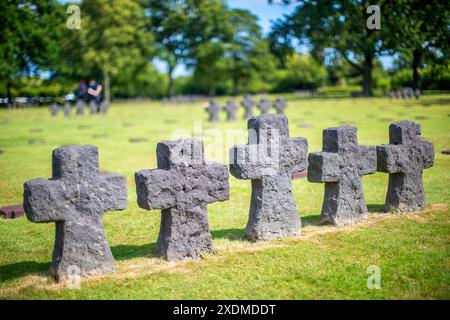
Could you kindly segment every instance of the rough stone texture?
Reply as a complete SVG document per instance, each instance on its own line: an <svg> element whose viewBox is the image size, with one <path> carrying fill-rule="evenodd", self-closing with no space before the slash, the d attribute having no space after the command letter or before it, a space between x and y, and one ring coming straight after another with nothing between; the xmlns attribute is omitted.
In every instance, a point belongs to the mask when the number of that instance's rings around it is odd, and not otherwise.
<svg viewBox="0 0 450 320"><path fill-rule="evenodd" d="M225 112L226 110L227 116L227 121L232 121L236 120L236 112L238 108L238 107L235 101L233 100L228 100L226 105L224 107Z"/></svg>
<svg viewBox="0 0 450 320"><path fill-rule="evenodd" d="M307 140L302 138L289 138L288 121L284 115L271 115L251 118L248 122L249 136L249 143L245 145L237 145L230 149L230 171L233 176L239 179L252 179L252 191L248 222L246 230L247 239L251 241L262 241L298 235L301 227L301 221L293 198L291 182L293 173L305 170L307 166Z"/></svg>
<svg viewBox="0 0 450 320"><path fill-rule="evenodd" d="M376 172L377 163L376 154L376 148L371 146L359 146L357 140L357 128L349 126L340 126L342 127L330 128L323 130L323 152L315 153L311 153L308 158L309 162L308 173L308 181L320 183L325 183L325 192L321 215L321 223L326 224L341 225L355 223L363 219L367 218L367 211L362 184L362 176Z"/></svg>
<svg viewBox="0 0 450 320"><path fill-rule="evenodd" d="M57 116L59 110L59 106L55 103L52 103L50 107L51 116L53 117Z"/></svg>
<svg viewBox="0 0 450 320"><path fill-rule="evenodd" d="M89 108L91 116L92 115L97 114L97 105L95 101L93 100L92 99L89 103Z"/></svg>
<svg viewBox="0 0 450 320"><path fill-rule="evenodd" d="M72 108L70 103L68 102L66 102L64 106L64 116L70 118L71 116L71 108Z"/></svg>
<svg viewBox="0 0 450 320"><path fill-rule="evenodd" d="M76 107L76 111L78 116L80 116L84 114L84 109L85 105L83 100L79 99L78 101L77 99Z"/></svg>
<svg viewBox="0 0 450 320"><path fill-rule="evenodd" d="M274 106L278 114L283 114L286 112L284 111L287 107L287 103L286 100L282 97L280 97L275 100Z"/></svg>
<svg viewBox="0 0 450 320"><path fill-rule="evenodd" d="M432 167L434 163L434 148L433 144L421 138L421 130L419 124L411 121L403 121L392 123L389 128L389 137L390 145L385 145L377 146L377 170L383 172L389 173L389 182L385 205L385 211L409 212L423 210L426 204L425 195L423 188L422 177L423 170Z"/></svg>
<svg viewBox="0 0 450 320"><path fill-rule="evenodd" d="M158 169L140 171L135 174L137 197L139 207L149 210L162 209L160 231L157 243L157 249L159 256L163 257L170 261L176 261L187 257L195 258L212 251L212 238L209 229L206 204L229 199L229 192L228 171L226 166L219 164L206 164L204 158L203 141L192 139L183 139L174 141L163 141L157 144L157 157Z"/></svg>
<svg viewBox="0 0 450 320"><path fill-rule="evenodd" d="M255 107L256 103L250 96L246 95L245 94L243 101L241 101L241 105L243 106L245 110L244 115L244 119L248 120L249 119L252 117L253 117L253 108Z"/></svg>
<svg viewBox="0 0 450 320"><path fill-rule="evenodd" d="M209 105L207 109L206 110L209 114L209 122L218 122L219 120L219 113L221 109L218 103L213 99L212 98L209 102Z"/></svg>
<svg viewBox="0 0 450 320"><path fill-rule="evenodd" d="M269 112L272 106L272 102L267 98L262 98L259 103L258 107L261 113L261 115L265 115L269 114Z"/></svg>
<svg viewBox="0 0 450 320"><path fill-rule="evenodd" d="M96 274L106 274L114 271L114 260L107 242L106 236L103 228L102 213L111 210L124 210L127 206L127 200L126 177L115 173L103 174L99 173L97 147L91 146L66 146L54 150L52 156L52 180L36 179L24 183L24 208L28 219L33 222L56 222L56 232L55 243L51 268L51 273L57 280L67 277L73 265L80 269L80 276L86 276Z"/></svg>

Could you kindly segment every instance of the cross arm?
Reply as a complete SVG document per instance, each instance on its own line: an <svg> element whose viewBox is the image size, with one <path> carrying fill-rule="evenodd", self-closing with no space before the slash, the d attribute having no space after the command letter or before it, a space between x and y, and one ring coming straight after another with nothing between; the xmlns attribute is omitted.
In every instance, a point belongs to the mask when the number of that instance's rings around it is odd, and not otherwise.
<svg viewBox="0 0 450 320"><path fill-rule="evenodd" d="M102 194L101 196L103 211L118 210L123 210L127 208L127 186L126 177L122 175L115 173L102 173L101 178L100 189Z"/></svg>
<svg viewBox="0 0 450 320"><path fill-rule="evenodd" d="M377 154L376 147L374 146L359 146L358 148L358 152L357 157L359 174L362 175L366 175L374 173L377 171Z"/></svg>
<svg viewBox="0 0 450 320"><path fill-rule="evenodd" d="M434 164L434 147L433 143L426 141L422 141L421 144L421 152L422 156L423 166L424 169L432 167Z"/></svg>
<svg viewBox="0 0 450 320"><path fill-rule="evenodd" d="M24 209L29 220L33 222L51 222L64 220L64 211L66 211L65 207L68 202L64 195L64 191L61 183L57 180L34 179L24 183Z"/></svg>
<svg viewBox="0 0 450 320"><path fill-rule="evenodd" d="M290 169L288 171L296 172L300 172L306 170L308 166L307 154L308 150L308 143L306 139L302 138L288 138L283 140L281 146L282 147L281 156L282 165Z"/></svg>
<svg viewBox="0 0 450 320"><path fill-rule="evenodd" d="M206 190L205 197L205 202L210 203L220 201L224 201L229 199L229 177L228 170L226 166L221 164L212 163L204 166L204 171L202 177L201 182Z"/></svg>
<svg viewBox="0 0 450 320"><path fill-rule="evenodd" d="M235 146L230 149L230 171L233 176L239 179L258 179L265 175L270 175L274 169L278 169L279 162L275 163L272 160L267 154L266 145L251 144L249 145L239 145Z"/></svg>
<svg viewBox="0 0 450 320"><path fill-rule="evenodd" d="M321 152L317 153L310 153L308 157L308 170L307 175L308 181L320 183L325 182L333 182L338 181L340 176L341 158L337 153L325 152Z"/></svg>
<svg viewBox="0 0 450 320"><path fill-rule="evenodd" d="M377 170L382 172L391 173L398 173L403 172L403 164L404 160L401 154L404 154L402 145L394 145L390 144L388 145L381 145L376 147L377 157Z"/></svg>
<svg viewBox="0 0 450 320"><path fill-rule="evenodd" d="M135 177L137 196L137 200L139 207L149 210L158 209L165 209L176 206L177 200L176 195L183 191L183 182L180 177L170 170L154 169L152 170L143 170L135 173Z"/></svg>

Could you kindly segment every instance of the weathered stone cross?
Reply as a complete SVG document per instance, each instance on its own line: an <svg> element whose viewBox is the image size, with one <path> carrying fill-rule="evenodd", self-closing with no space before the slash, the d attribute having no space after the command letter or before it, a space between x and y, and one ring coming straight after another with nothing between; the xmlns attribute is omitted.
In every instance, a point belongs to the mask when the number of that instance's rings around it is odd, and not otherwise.
<svg viewBox="0 0 450 320"><path fill-rule="evenodd" d="M376 172L376 147L366 146L359 146L357 140L357 128L349 126L342 126L335 128L330 128L323 130L323 152L309 154L308 160L309 164L307 175L309 182L325 183L325 192L321 215L321 223L327 224L340 225L354 223L367 217L367 211L362 184L362 176Z"/></svg>
<svg viewBox="0 0 450 320"><path fill-rule="evenodd" d="M274 106L278 114L282 114L286 113L284 111L287 107L287 105L286 100L282 97L278 97L280 98L277 98L274 104Z"/></svg>
<svg viewBox="0 0 450 320"><path fill-rule="evenodd" d="M267 98L262 98L258 106L261 112L261 115L265 115L269 114L269 112L272 106L272 102Z"/></svg>
<svg viewBox="0 0 450 320"><path fill-rule="evenodd" d="M209 114L209 122L217 122L219 121L218 116L221 109L218 103L213 99L212 99L209 101L209 105L207 109L206 110Z"/></svg>
<svg viewBox="0 0 450 320"><path fill-rule="evenodd" d="M434 148L433 144L420 138L421 132L419 124L411 121L402 121L400 122L392 123L389 128L389 135L390 145L385 145L377 146L378 171L389 173L389 182L385 205L385 211L395 210L401 212L406 212L424 210L426 203L425 194L423 189L422 176L423 170L432 167L434 163Z"/></svg>
<svg viewBox="0 0 450 320"><path fill-rule="evenodd" d="M173 141L165 141L158 143L156 152L157 156L158 169L140 171L135 174L137 197L139 207L149 210L162 209L160 232L157 243L158 254L170 261L175 261L188 257L195 258L212 251L212 240L208 225L207 204L229 199L229 192L228 171L226 165L216 164L206 164L204 158L203 142L195 139L185 139Z"/></svg>
<svg viewBox="0 0 450 320"><path fill-rule="evenodd" d="M51 268L51 274L58 280L73 273L73 268L79 270L81 276L114 272L114 260L107 241L103 226L102 217L103 212L113 210L124 210L127 206L127 200L126 177L113 173L99 174L97 146L66 146L54 150L52 156L53 175L51 180L35 179L24 183L24 208L28 219L33 222L56 222L56 232L55 243Z"/></svg>
<svg viewBox="0 0 450 320"><path fill-rule="evenodd" d="M233 100L228 100L226 105L224 107L225 112L226 110L227 116L227 121L232 121L236 120L236 112L238 108L238 107L235 101Z"/></svg>
<svg viewBox="0 0 450 320"><path fill-rule="evenodd" d="M76 110L77 116L78 114L80 116L84 114L84 101L80 99L78 99L76 104L76 108L77 112Z"/></svg>
<svg viewBox="0 0 450 320"><path fill-rule="evenodd" d="M288 121L284 115L271 115L251 118L248 122L249 136L249 143L245 145L239 145L230 149L230 173L238 179L252 179L252 193L249 214L249 219L246 230L247 238L251 241L261 241L284 237L294 236L299 234L301 223L292 194L291 180L294 172L303 171L307 168L307 140L302 138L289 138Z"/></svg>
<svg viewBox="0 0 450 320"><path fill-rule="evenodd" d="M253 109L256 104L256 103L251 97L246 95L241 103L245 110L244 117L244 119L248 120L249 119L252 117L253 117Z"/></svg>

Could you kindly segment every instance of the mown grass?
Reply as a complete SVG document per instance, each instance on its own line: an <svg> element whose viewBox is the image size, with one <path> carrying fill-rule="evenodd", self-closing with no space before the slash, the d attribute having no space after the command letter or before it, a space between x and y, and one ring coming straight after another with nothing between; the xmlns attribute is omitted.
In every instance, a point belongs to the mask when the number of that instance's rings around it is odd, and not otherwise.
<svg viewBox="0 0 450 320"><path fill-rule="evenodd" d="M54 224L33 224L25 218L0 222L0 298L91 299L95 298L194 299L274 299L333 298L382 299L393 298L450 299L450 245L449 174L450 158L440 152L450 148L450 95L424 96L420 101L390 101L385 98L361 99L311 99L289 100L288 113L291 137L300 136L308 139L310 152L321 150L321 134L323 128L345 124L358 126L359 143L371 145L387 143L389 122L405 119L417 120L421 125L423 137L435 144L435 166L424 173L424 183L429 207L425 212L407 215L380 214L387 187L388 175L381 173L363 177L364 191L371 215L368 222L355 226L340 228L317 226L323 195L323 185L308 183L305 179L293 180L293 191L303 224L302 237L257 244L247 243L244 239L250 195L250 182L230 178L231 192L230 201L208 205L210 225L216 252L198 261L168 263L156 257L155 244L159 229L160 215L158 211L146 211L137 207L133 174L138 170L156 167L155 148L158 141L174 138L182 129L191 132L200 125L203 129L207 159L227 163L227 148L233 144L246 141L246 132L237 132L237 139L226 139L225 130L247 128L244 120L226 124L223 113L219 124L206 123L207 115L200 105L163 106L158 103L134 103L114 105L108 116L85 116L81 118L51 118L48 109L0 110L0 191L0 206L22 203L23 182L35 177L51 177L51 150L64 144L92 144L99 147L101 170L127 175L129 208L121 212L111 212L104 215L105 227L113 254L117 262L117 272L113 275L83 281L81 290L70 290L54 283L47 277L54 241ZM366 285L369 265L378 265L381 270L381 290L369 290ZM130 143L129 138L148 138L148 142Z"/></svg>

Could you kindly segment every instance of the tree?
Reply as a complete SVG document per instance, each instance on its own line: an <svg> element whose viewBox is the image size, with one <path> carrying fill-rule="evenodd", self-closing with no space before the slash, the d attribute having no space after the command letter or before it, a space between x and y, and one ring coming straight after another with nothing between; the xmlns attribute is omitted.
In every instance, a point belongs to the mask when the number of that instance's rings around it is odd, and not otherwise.
<svg viewBox="0 0 450 320"><path fill-rule="evenodd" d="M102 74L104 89L104 98L108 103L110 100L110 91L111 77L118 77L122 71L134 68L137 69L145 66L152 53L150 49L153 41L152 35L145 30L145 22L144 11L137 0L117 0L113 2L106 0L84 0L81 6L82 19L81 20L80 46L83 50L83 67L92 70L98 70Z"/></svg>
<svg viewBox="0 0 450 320"><path fill-rule="evenodd" d="M382 35L386 30L382 28L381 30L367 28L366 21L369 16L365 11L370 4L369 1L349 0L324 1L306 0L300 0L297 7L293 13L285 18L284 24L279 25L287 32L293 37L297 38L302 43L312 46L312 55L319 61L323 61L324 53L326 48L335 48L341 55L362 77L363 95L372 96L372 72L374 65L374 59L386 49L382 45ZM387 14L382 7L383 17Z"/></svg>
<svg viewBox="0 0 450 320"><path fill-rule="evenodd" d="M267 77L274 68L273 57L270 53L267 40L263 37L255 15L246 10L234 9L229 12L233 34L230 42L227 46L225 56L230 59L229 73L232 80L232 94L237 95L241 84L249 81L254 76L258 76Z"/></svg>
<svg viewBox="0 0 450 320"><path fill-rule="evenodd" d="M409 60L410 66L412 73L412 82L411 84L414 89L420 89L421 85L421 76L420 69L423 64L424 60L431 60L434 62L443 62L445 65L449 58L450 48L450 34L449 29L450 11L448 2L439 0L419 1L421 0L399 0L395 1L387 1L384 8L390 14L391 18L384 21L384 25L391 31L385 34L385 44L394 52L400 52L404 60Z"/></svg>
<svg viewBox="0 0 450 320"><path fill-rule="evenodd" d="M221 0L168 0L164 1L156 0L146 0L147 23L147 27L155 36L158 49L158 54L160 58L168 64L168 78L169 82L167 95L172 97L174 88L173 72L179 63L193 64L195 60L193 53L197 47L213 39L220 42L225 33L222 30L222 26L226 26L226 4Z"/></svg>
<svg viewBox="0 0 450 320"><path fill-rule="evenodd" d="M64 25L64 14L63 7L59 5L56 1L48 0L41 0L25 1L12 0L10 1L0 1L0 10L2 17L0 21L0 78L5 79L7 95L9 104L12 104L12 99L11 88L14 84L15 79L19 76L29 75L41 70L47 69L54 64L59 54L59 42L62 37L62 32Z"/></svg>

